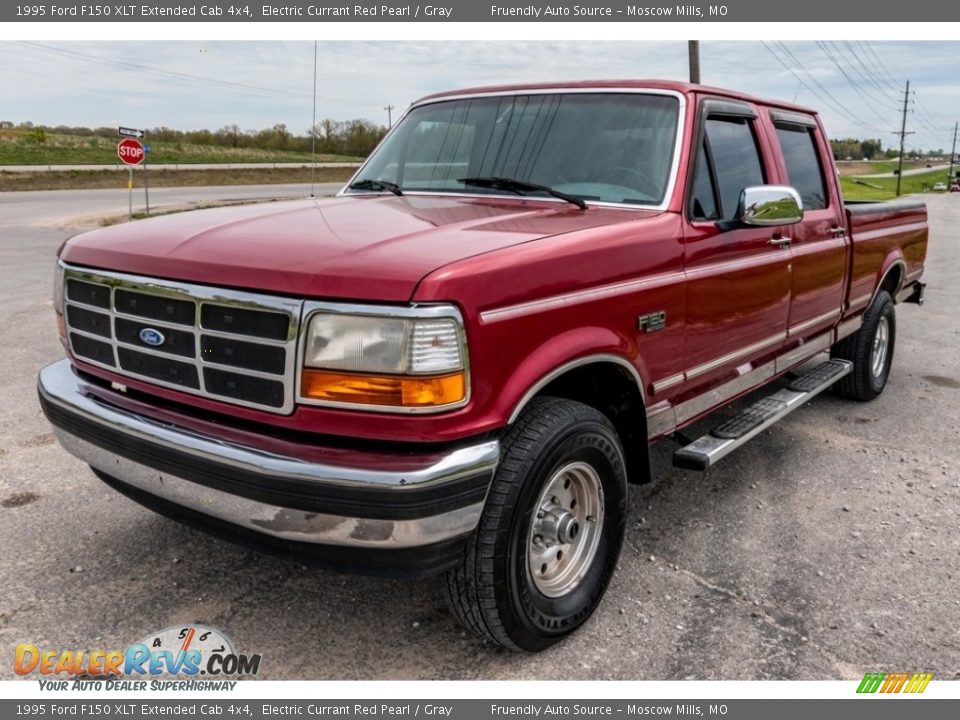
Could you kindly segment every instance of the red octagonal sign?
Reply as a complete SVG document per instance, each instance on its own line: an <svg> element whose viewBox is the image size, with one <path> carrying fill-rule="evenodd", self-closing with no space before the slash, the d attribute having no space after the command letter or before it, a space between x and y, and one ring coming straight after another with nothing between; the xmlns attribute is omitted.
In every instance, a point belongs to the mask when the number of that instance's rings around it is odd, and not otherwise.
<svg viewBox="0 0 960 720"><path fill-rule="evenodd" d="M117 156L124 164L131 165L137 165L142 163L145 158L144 148L141 142L132 138L126 138L119 142L117 146Z"/></svg>

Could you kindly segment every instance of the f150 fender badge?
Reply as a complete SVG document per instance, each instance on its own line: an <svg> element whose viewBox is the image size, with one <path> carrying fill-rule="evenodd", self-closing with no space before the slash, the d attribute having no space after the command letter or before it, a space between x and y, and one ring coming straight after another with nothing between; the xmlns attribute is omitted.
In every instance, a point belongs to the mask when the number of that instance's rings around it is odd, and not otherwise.
<svg viewBox="0 0 960 720"><path fill-rule="evenodd" d="M153 328L142 328L139 333L139 337L141 341L148 345L155 347L161 346L165 341L165 336L160 331Z"/></svg>
<svg viewBox="0 0 960 720"><path fill-rule="evenodd" d="M647 333L656 332L665 328L666 324L666 311L658 311L639 316L637 321L638 329Z"/></svg>

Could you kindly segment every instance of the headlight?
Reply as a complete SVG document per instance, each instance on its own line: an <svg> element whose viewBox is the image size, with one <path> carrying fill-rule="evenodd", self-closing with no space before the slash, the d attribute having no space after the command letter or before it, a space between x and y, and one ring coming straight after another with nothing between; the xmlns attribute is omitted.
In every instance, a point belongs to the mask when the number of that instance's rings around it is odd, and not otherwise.
<svg viewBox="0 0 960 720"><path fill-rule="evenodd" d="M300 391L301 400L318 404L367 406L373 408L418 410L444 409L464 403L468 392L467 365L463 327L455 308L433 305L429 308L407 309L389 314L350 313L317 311L310 316L305 336Z"/></svg>

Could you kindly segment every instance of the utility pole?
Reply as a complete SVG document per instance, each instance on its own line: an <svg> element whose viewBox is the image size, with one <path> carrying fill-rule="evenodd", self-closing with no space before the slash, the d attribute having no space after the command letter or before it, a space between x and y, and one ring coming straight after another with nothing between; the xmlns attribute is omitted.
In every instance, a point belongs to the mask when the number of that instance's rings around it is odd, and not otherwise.
<svg viewBox="0 0 960 720"><path fill-rule="evenodd" d="M313 66L313 89L311 137L311 186L310 197L315 197L316 148L316 137L317 133L316 116L317 67L317 42L316 39L314 43Z"/></svg>
<svg viewBox="0 0 960 720"><path fill-rule="evenodd" d="M392 129L392 111L395 106L391 105L386 105L383 109L387 111L388 115L388 129Z"/></svg>
<svg viewBox="0 0 960 720"><path fill-rule="evenodd" d="M953 139L953 143L950 160L950 168L948 174L948 178L947 182L948 190L952 185L954 181L953 169L954 169L958 131L960 127L960 123L955 123L955 127Z"/></svg>
<svg viewBox="0 0 960 720"><path fill-rule="evenodd" d="M700 84L700 64L699 41L691 40L688 43L689 73L690 82L696 84Z"/></svg>
<svg viewBox="0 0 960 720"><path fill-rule="evenodd" d="M903 167L904 145L906 133L906 126L909 98L910 81L907 80L904 96L904 100L901 129L899 133L900 137L900 153L897 177L896 196L899 197L901 193L901 186Z"/></svg>

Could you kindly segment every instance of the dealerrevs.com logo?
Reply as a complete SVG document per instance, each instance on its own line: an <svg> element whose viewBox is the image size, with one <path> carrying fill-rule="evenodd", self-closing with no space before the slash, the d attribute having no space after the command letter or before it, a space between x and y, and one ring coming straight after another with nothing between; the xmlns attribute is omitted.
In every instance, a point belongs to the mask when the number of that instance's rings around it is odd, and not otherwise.
<svg viewBox="0 0 960 720"><path fill-rule="evenodd" d="M857 693L866 694L880 693L885 694L918 694L923 693L929 683L933 678L932 673L909 673L905 672L890 673L875 672L866 674L857 689Z"/></svg>
<svg viewBox="0 0 960 720"><path fill-rule="evenodd" d="M16 645L14 657L14 672L20 676L37 675L43 690L92 689L121 690L141 690L150 689L192 690L230 690L237 682L231 678L257 676L262 655L237 653L230 639L216 629L200 625L171 627L149 635L124 649L110 650L42 649L32 642Z"/></svg>

